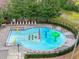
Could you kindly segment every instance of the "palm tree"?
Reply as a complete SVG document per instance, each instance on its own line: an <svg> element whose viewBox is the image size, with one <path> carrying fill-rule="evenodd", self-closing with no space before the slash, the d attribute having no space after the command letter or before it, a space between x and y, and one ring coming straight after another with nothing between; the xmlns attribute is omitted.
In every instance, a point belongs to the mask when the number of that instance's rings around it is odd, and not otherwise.
<svg viewBox="0 0 79 59"><path fill-rule="evenodd" d="M0 27L1 25L2 24L4 20L3 15L3 11L4 10L0 9Z"/></svg>
<svg viewBox="0 0 79 59"><path fill-rule="evenodd" d="M53 40L56 42L58 40L55 40L61 35L57 32L52 32L52 36L56 39Z"/></svg>

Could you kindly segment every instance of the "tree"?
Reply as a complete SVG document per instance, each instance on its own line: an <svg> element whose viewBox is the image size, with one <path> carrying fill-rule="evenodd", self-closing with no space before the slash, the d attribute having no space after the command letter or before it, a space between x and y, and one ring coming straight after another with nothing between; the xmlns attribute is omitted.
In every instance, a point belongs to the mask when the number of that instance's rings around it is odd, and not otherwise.
<svg viewBox="0 0 79 59"><path fill-rule="evenodd" d="M26 16L27 14L28 18L37 19L45 19L43 20L47 19L47 20L52 18L55 17L59 16L60 15L59 10L60 12L60 7L58 1L59 0L42 0L38 3L35 3L36 2L32 1L33 3L32 3L29 5L28 6L26 13L27 11Z"/></svg>
<svg viewBox="0 0 79 59"><path fill-rule="evenodd" d="M3 11L4 10L0 9L0 27L3 22L4 20L3 14Z"/></svg>
<svg viewBox="0 0 79 59"><path fill-rule="evenodd" d="M22 6L23 2L22 0L11 0L11 1L8 6L8 13L9 17L17 19L22 17L23 13L23 4Z"/></svg>
<svg viewBox="0 0 79 59"><path fill-rule="evenodd" d="M65 10L73 11L79 11L78 8L79 10L79 7L74 4L76 3L71 0L59 0L60 2L61 8Z"/></svg>
<svg viewBox="0 0 79 59"><path fill-rule="evenodd" d="M23 17L30 19L49 19L54 17L59 16L60 12L59 14L60 8L60 7L58 3L58 0L11 0L11 2L8 7L8 13L9 17L13 18L17 18L15 19L20 18L25 18Z"/></svg>

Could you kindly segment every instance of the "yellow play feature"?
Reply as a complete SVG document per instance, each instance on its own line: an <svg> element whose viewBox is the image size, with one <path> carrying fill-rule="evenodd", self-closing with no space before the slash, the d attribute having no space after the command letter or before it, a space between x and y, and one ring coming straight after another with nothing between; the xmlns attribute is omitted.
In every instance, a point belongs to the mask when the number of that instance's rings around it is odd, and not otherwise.
<svg viewBox="0 0 79 59"><path fill-rule="evenodd" d="M19 30L19 28L16 28L17 33Z"/></svg>
<svg viewBox="0 0 79 59"><path fill-rule="evenodd" d="M16 38L13 39L13 44L16 44Z"/></svg>

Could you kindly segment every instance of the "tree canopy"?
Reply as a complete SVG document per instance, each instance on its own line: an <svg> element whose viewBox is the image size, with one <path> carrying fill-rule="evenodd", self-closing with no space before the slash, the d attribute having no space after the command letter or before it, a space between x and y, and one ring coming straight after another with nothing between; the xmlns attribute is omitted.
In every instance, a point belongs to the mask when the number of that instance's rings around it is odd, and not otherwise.
<svg viewBox="0 0 79 59"><path fill-rule="evenodd" d="M8 15L12 18L23 18L23 17L31 19L49 19L54 17L59 16L60 12L59 14L60 8L58 1L59 0L11 0L10 4L9 2L8 11Z"/></svg>
<svg viewBox="0 0 79 59"><path fill-rule="evenodd" d="M79 12L79 5L75 5L75 2L71 0L60 0L60 4L62 9L70 11L74 11Z"/></svg>
<svg viewBox="0 0 79 59"><path fill-rule="evenodd" d="M9 17L13 18L17 18L16 19L21 17L23 13L23 8L22 3L23 5L22 1L23 2L22 0L11 0L11 1L8 6L8 12L7 10Z"/></svg>
<svg viewBox="0 0 79 59"><path fill-rule="evenodd" d="M4 10L0 9L0 26L2 24L4 20L2 19L4 18L3 15L3 11Z"/></svg>

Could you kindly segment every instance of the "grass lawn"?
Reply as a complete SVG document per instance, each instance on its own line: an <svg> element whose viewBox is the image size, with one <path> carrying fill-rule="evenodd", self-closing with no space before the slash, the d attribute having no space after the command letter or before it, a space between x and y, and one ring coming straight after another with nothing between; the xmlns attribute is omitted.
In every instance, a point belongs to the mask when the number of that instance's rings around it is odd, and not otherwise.
<svg viewBox="0 0 79 59"><path fill-rule="evenodd" d="M79 24L79 13L71 11L63 11L63 14L61 15L65 14L63 15L65 16L60 16L76 24Z"/></svg>

